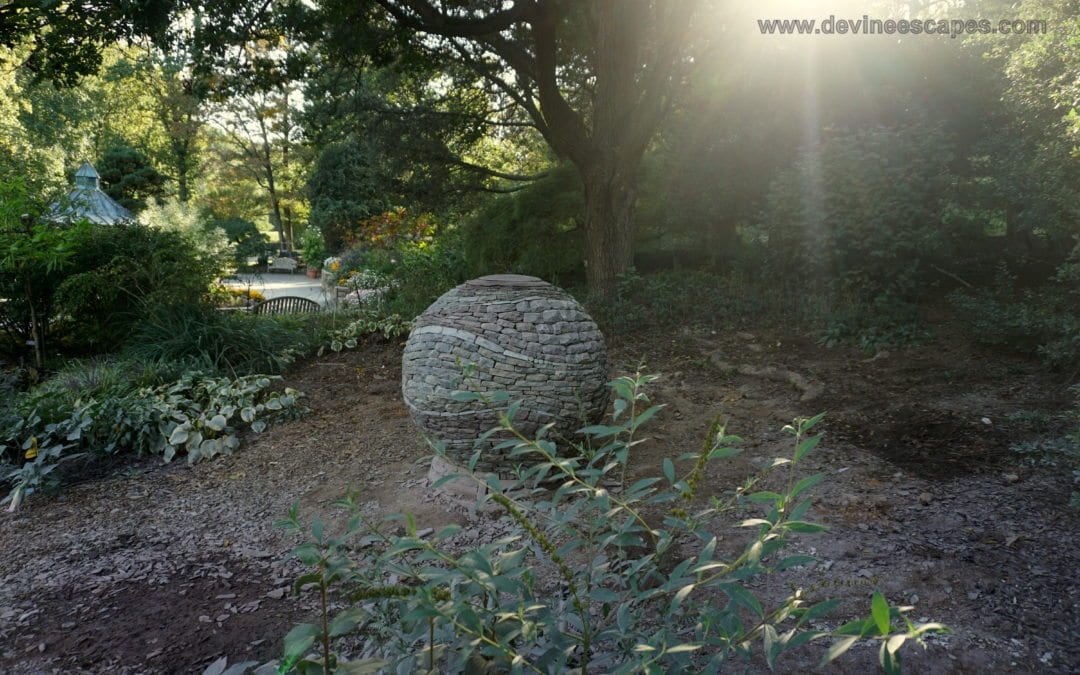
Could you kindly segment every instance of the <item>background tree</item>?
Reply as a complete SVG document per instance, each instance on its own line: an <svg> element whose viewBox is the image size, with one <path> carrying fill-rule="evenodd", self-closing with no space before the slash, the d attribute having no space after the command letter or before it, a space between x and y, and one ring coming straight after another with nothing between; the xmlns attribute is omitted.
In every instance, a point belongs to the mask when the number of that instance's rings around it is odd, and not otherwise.
<svg viewBox="0 0 1080 675"><path fill-rule="evenodd" d="M139 63L146 85L154 96L150 107L162 130L165 141L158 151L159 163L168 168L169 177L175 182L177 198L186 203L192 197L192 182L198 174L200 162L199 143L206 124L206 99L209 95L207 84L193 71L194 60L183 50L161 53L151 47L150 53L141 59Z"/></svg>
<svg viewBox="0 0 1080 675"><path fill-rule="evenodd" d="M439 63L429 58L404 57L384 66L354 69L333 60L324 71L316 71L305 87L306 108L302 119L308 139L317 149L362 138L365 149L380 159L377 167L386 191L396 203L408 205L411 210L464 214L481 204L484 195L512 192L543 176L552 157L530 121L521 118L512 105L499 110L487 91L477 83L475 73L459 65Z"/></svg>
<svg viewBox="0 0 1080 675"><path fill-rule="evenodd" d="M380 0L373 2L327 5L325 28L331 41L344 37L343 27L374 26L374 30L398 29L396 43L429 57L468 68L473 78L486 84L494 101L514 104L531 122L556 154L567 159L578 169L585 191L585 253L589 286L596 292L611 293L616 276L632 265L638 166L660 122L671 106L672 88L682 77L692 43L689 30L700 2L681 0L662 2L598 0L576 3L546 1L429 3L422 0Z"/></svg>
<svg viewBox="0 0 1080 675"><path fill-rule="evenodd" d="M113 145L105 150L98 160L96 167L101 178L103 191L123 206L136 215L146 207L148 199L160 197L164 194L165 177L154 168L144 153L125 145Z"/></svg>
<svg viewBox="0 0 1080 675"><path fill-rule="evenodd" d="M390 209L394 205L388 200L389 192L385 173L379 163L379 157L370 146L353 139L327 146L319 156L307 186L308 195L311 201L310 225L321 232L327 249L334 252L341 250L350 234L355 232L362 221Z"/></svg>
<svg viewBox="0 0 1080 675"><path fill-rule="evenodd" d="M249 176L265 192L271 222L282 246L292 249L296 231L305 220L306 210L302 203L303 168L309 157L301 143L301 130L297 123L296 108L300 100L298 85L279 64L268 58L259 69L259 77L231 93L216 109L214 118L228 146L222 154L224 159Z"/></svg>

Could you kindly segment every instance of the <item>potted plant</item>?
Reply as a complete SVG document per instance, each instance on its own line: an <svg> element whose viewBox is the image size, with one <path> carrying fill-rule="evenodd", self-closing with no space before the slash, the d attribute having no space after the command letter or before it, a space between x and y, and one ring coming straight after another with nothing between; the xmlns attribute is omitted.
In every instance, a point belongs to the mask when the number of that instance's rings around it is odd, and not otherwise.
<svg viewBox="0 0 1080 675"><path fill-rule="evenodd" d="M317 228L309 227L304 233L301 242L301 247L304 259L307 266L307 276L312 279L319 278L321 263L326 254L325 245L321 232Z"/></svg>

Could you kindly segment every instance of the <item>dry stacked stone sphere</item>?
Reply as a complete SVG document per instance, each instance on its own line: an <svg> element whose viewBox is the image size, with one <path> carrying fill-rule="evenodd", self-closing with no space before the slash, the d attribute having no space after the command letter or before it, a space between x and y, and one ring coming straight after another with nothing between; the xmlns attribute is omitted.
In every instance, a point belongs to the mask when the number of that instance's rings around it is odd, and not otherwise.
<svg viewBox="0 0 1080 675"><path fill-rule="evenodd" d="M555 422L554 432L571 439L577 429L598 419L607 403L607 362L604 338L594 321L570 295L539 278L516 275L493 275L466 282L441 296L417 320L404 349L402 373L403 397L412 418L424 433L446 444L448 458L464 466L479 447L483 452L475 470L506 474L508 468L523 461L521 457L507 458L508 450L491 450L506 437L496 434L477 446L478 437L498 425L497 410L507 405L453 400L455 390L483 393L509 392L512 401L524 401L515 419L516 428L530 438L542 425Z"/></svg>

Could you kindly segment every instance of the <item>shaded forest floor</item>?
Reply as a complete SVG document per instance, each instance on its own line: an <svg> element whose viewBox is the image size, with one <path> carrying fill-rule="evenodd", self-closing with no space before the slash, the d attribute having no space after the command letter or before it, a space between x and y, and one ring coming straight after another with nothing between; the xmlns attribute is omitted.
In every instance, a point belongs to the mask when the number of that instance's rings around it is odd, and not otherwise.
<svg viewBox="0 0 1080 675"><path fill-rule="evenodd" d="M780 428L794 417L826 411L825 437L806 467L829 475L815 491L814 517L832 526L831 532L804 536L793 548L818 556L819 564L783 573L770 583L806 587L812 599L844 599L834 619L868 614L871 591L878 588L895 604L914 604L913 618L946 622L953 633L931 639L928 652L912 647L904 655L913 672L1076 672L1080 667L1079 512L1068 505L1075 478L1052 452L1016 452L1060 433L1051 418L1070 403L1064 385L1026 362L980 351L948 339L890 354L819 348L811 341L774 333L679 332L626 337L611 348L614 374L632 372L640 363L665 376L654 387L654 401L668 404L632 460L632 476L659 475L661 458L697 449L714 413L728 418L728 431L746 439L742 455L710 467L705 489L729 490L769 458L791 454ZM297 500L311 516L354 487L370 513L411 511L422 528L459 523L483 538L485 518L427 490L427 452L406 414L400 395L400 344L373 343L351 352L327 355L296 367L286 382L306 393L310 415L248 439L234 456L190 467L151 459L105 467L53 497L37 496L15 514L0 514L0 672L198 673L215 659L270 661L280 654L281 639L291 626L312 617L314 605L288 596L299 566L286 555L295 542L271 526ZM840 660L837 672L862 673L876 667L876 649L857 648ZM819 659L823 644L781 657L777 670L805 672ZM717 532L725 546L738 547L741 532ZM794 387L784 371L802 375L803 388Z"/></svg>

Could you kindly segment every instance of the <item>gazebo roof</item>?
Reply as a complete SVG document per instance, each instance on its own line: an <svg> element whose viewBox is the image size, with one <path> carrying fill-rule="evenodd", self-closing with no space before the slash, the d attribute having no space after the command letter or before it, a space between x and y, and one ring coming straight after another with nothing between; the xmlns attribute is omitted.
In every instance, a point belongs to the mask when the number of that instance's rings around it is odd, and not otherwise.
<svg viewBox="0 0 1080 675"><path fill-rule="evenodd" d="M134 221L134 216L130 211L119 204L100 189L100 176L89 162L84 162L75 173L75 185L65 198L53 204L51 208L51 220L68 222L80 220L86 220L96 224L113 224L123 221Z"/></svg>

